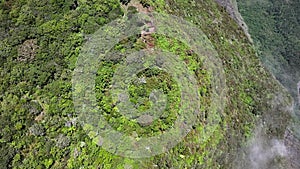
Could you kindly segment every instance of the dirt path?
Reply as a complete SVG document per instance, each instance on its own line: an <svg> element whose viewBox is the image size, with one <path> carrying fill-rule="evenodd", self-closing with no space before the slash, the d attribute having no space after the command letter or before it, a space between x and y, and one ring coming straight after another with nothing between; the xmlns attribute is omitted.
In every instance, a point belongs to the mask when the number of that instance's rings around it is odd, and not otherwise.
<svg viewBox="0 0 300 169"><path fill-rule="evenodd" d="M139 13L143 13L148 15L149 16L151 20L150 21L145 23L146 29L142 30L141 33L141 41L146 44L146 49L153 49L155 45L154 44L154 38L150 35L154 33L155 33L156 27L155 29L154 19L152 16L151 12L153 12L153 8L151 6L147 7L143 7L143 6L139 1L135 0L131 0L131 1L125 8L132 6L136 8L137 9Z"/></svg>

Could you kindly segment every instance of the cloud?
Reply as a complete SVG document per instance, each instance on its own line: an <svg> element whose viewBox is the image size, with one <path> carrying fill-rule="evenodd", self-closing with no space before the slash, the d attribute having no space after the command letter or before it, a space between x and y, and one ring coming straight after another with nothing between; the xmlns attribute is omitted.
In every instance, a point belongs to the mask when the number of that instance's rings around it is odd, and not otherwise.
<svg viewBox="0 0 300 169"><path fill-rule="evenodd" d="M241 168L246 169L272 169L283 168L284 163L283 159L288 156L288 152L286 147L284 144L284 140L275 138L272 138L268 137L264 129L263 125L259 125L256 129L251 140L250 140L245 148L241 151L242 153L238 155L237 159L236 160L236 165L235 167L239 169Z"/></svg>

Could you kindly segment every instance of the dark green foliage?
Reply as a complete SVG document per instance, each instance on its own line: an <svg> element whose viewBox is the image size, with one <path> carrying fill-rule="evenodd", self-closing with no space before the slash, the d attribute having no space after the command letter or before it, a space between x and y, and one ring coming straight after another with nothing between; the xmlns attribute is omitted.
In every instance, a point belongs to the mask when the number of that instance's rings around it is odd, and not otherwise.
<svg viewBox="0 0 300 169"><path fill-rule="evenodd" d="M269 0L249 2L240 0L242 1L237 1L242 15L249 28L249 31L259 51L259 56L264 64L275 76L290 92L295 99L297 99L297 92L295 87L299 80L297 79L300 75L299 67L300 63L300 51L299 53L300 45L299 40L300 22L299 18L300 12L300 2L296 0L283 1L279 0Z"/></svg>
<svg viewBox="0 0 300 169"><path fill-rule="evenodd" d="M74 113L71 96L71 72L74 66L82 44L87 33L92 33L105 23L122 15L119 3L113 0L99 1L76 1L72 0L60 1L53 0L49 1L45 1L30 0L28 1L0 1L0 73L0 145L1 153L0 168L11 168L12 166L16 168L65 168L67 161L67 155L70 150L71 141L85 141L86 136L84 131L81 131L80 126L74 119ZM72 126L65 126L66 121L72 121ZM77 134L73 133L77 130Z"/></svg>
<svg viewBox="0 0 300 169"><path fill-rule="evenodd" d="M10 168L11 168L11 163L15 153L15 150L13 148L5 146L5 144L4 143L0 143L1 147L0 150L1 152L0 157L1 161L0 159L0 164L3 169Z"/></svg>
<svg viewBox="0 0 300 169"><path fill-rule="evenodd" d="M128 5L128 2L129 4L131 0L120 0L120 2L124 5Z"/></svg>
<svg viewBox="0 0 300 169"><path fill-rule="evenodd" d="M144 7L148 8L150 5L148 1L146 0L140 0L140 2L143 6Z"/></svg>
<svg viewBox="0 0 300 169"><path fill-rule="evenodd" d="M224 64L229 88L228 105L222 116L222 123L219 128L212 131L212 137L206 142L200 145L203 127L207 124L207 110L210 104L210 75L206 70L202 69L203 63L199 61L187 45L169 37L158 35L153 36L156 46L179 56L196 76L199 83L199 90L202 114L197 124L186 138L167 153L145 160L135 160L114 155L95 145L78 122L72 99L72 87L71 78L82 44L88 40L89 36L103 25L118 17L123 17L120 1L116 0L26 0L7 0L0 2L0 122L0 168L51 168L55 169L66 168L118 168L217 168L221 165L228 167L231 160L226 154L234 153L241 143L235 140L244 140L250 134L256 115L262 115L262 109L267 103L265 96L271 94L279 88L276 84L260 66L254 51L241 30L213 1L200 1L192 6L190 1L169 0L165 1L157 0L141 0L142 5L146 7L152 6L155 10L178 15L198 25L205 33L212 42ZM146 78L147 84L132 83L129 87L131 101L136 104L140 111L144 111L150 107L151 103L150 91L154 89L160 89L167 95L169 102L162 118L155 121L153 125L143 127L133 120L128 120L115 110L109 95L109 91L113 74L123 57L132 52L146 47L138 35L124 39L109 52L115 57L99 66L95 89L97 98L109 122L116 125L112 127L125 133L137 130L140 134L149 135L155 135L170 128L175 120L180 100L179 86L169 74L153 68L140 73L138 76ZM135 13L137 8L129 7L127 13ZM121 1L126 5L130 1Z"/></svg>

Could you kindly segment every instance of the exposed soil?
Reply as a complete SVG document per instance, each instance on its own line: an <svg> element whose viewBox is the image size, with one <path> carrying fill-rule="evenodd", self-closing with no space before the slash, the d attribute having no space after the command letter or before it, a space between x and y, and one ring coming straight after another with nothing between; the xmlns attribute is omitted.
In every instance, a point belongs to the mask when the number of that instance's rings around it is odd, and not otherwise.
<svg viewBox="0 0 300 169"><path fill-rule="evenodd" d="M149 22L145 24L147 25L146 26L147 30L142 30L141 33L141 39L144 44L145 42L146 48L146 49L150 49L154 48L154 38L150 35L153 34L155 31L155 26L154 24L153 17L151 17L151 12L153 12L153 8L151 6L147 7L145 7L138 1L133 0L127 5L129 6L133 6L137 8L138 12L147 14L148 15L153 19Z"/></svg>

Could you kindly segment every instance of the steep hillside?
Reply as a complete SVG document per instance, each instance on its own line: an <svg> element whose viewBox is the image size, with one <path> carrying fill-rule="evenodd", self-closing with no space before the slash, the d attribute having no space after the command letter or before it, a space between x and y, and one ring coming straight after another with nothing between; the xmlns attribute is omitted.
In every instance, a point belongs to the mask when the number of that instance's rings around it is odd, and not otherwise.
<svg viewBox="0 0 300 169"><path fill-rule="evenodd" d="M265 0L263 1L237 1L242 15L250 29L249 30L250 33L255 42L256 47L260 51L259 56L264 64L274 75L290 92L295 99L297 99L298 91L296 90L300 75L299 72L300 59L299 52L299 41L298 34L300 29L299 18L300 12L299 8L300 4L297 0L284 1L276 0Z"/></svg>
<svg viewBox="0 0 300 169"><path fill-rule="evenodd" d="M247 36L252 43L252 41L251 37L248 31L248 27L246 23L244 22L243 18L240 13L238 9L237 1L235 0L216 0L217 3L225 8L226 8L226 10L229 14L238 24L244 31L244 32Z"/></svg>
<svg viewBox="0 0 300 169"><path fill-rule="evenodd" d="M263 68L255 51L244 32L230 16L225 9L212 0L205 1L181 0L148 0L134 1L100 0L88 1L84 0L48 1L33 0L23 1L10 0L0 2L1 33L0 50L0 122L1 126L0 137L0 166L6 168L146 168L249 168L257 166L251 146L260 137L262 146L257 153L263 153L265 141L274 140L279 145L289 121L292 101L288 94L274 79L270 73ZM87 132L92 126L83 125L72 96L79 90L85 91L90 86L74 86L74 73L80 73L77 68L80 63L76 62L82 56L88 57L83 46L93 42L94 34L102 26L118 18L131 18L138 10L150 14L155 11L160 13L172 15L182 18L203 32L201 36L205 41L202 46L211 45L199 55L186 41L157 33L151 28L155 27L148 22L149 30L122 39L109 51L113 58L96 64L97 71L93 72L96 77L95 88L97 107L113 129L129 134L133 134L135 138L154 136L172 129L177 118L181 114L180 110L200 104L195 108L201 110L185 138L165 153L147 158L135 159L117 155L99 146L107 144L101 140L93 140L97 132ZM171 70L184 76L189 73L193 74L192 80L185 80L182 85L169 73L157 68L146 69L136 75L139 82L128 83L128 100L136 106L139 113L150 109L153 103L152 96L162 96L151 93L152 90L165 93L167 99L165 116L155 121L150 118L131 120L119 113L117 105L120 103L112 97L114 73L128 54L139 50L151 51L158 48L177 57L169 59L181 60L185 66L168 64ZM287 168L286 161L280 151L276 151L264 161L259 161L263 167ZM213 56L219 61L216 70L222 69L225 78L206 68L205 59ZM226 88L226 95L215 103L212 98L223 91L213 84L219 79ZM194 91L197 97L188 97L189 101L184 101L180 91ZM119 35L114 28L106 29L108 36ZM115 81L122 87L127 81ZM191 83L197 87L187 90ZM98 124L97 117L90 120ZM163 27L171 30L172 25ZM218 121L211 127L211 121ZM121 70L132 70L121 67Z"/></svg>
<svg viewBox="0 0 300 169"><path fill-rule="evenodd" d="M299 90L300 70L299 68L300 62L299 48L300 50L299 36L300 24L299 20L300 10L300 5L299 1L295 0L284 1L278 0L250 1L241 1L237 0L241 14L244 18L246 23L249 27L249 31L254 41L254 43L258 51L258 54L263 64L290 93L294 100L294 108L293 119L289 128L286 132L286 143L289 148L287 148L291 151L290 158L294 164L294 168L299 168L300 166L298 160L300 151L297 143L300 139L299 131L300 115L299 97L300 95Z"/></svg>

